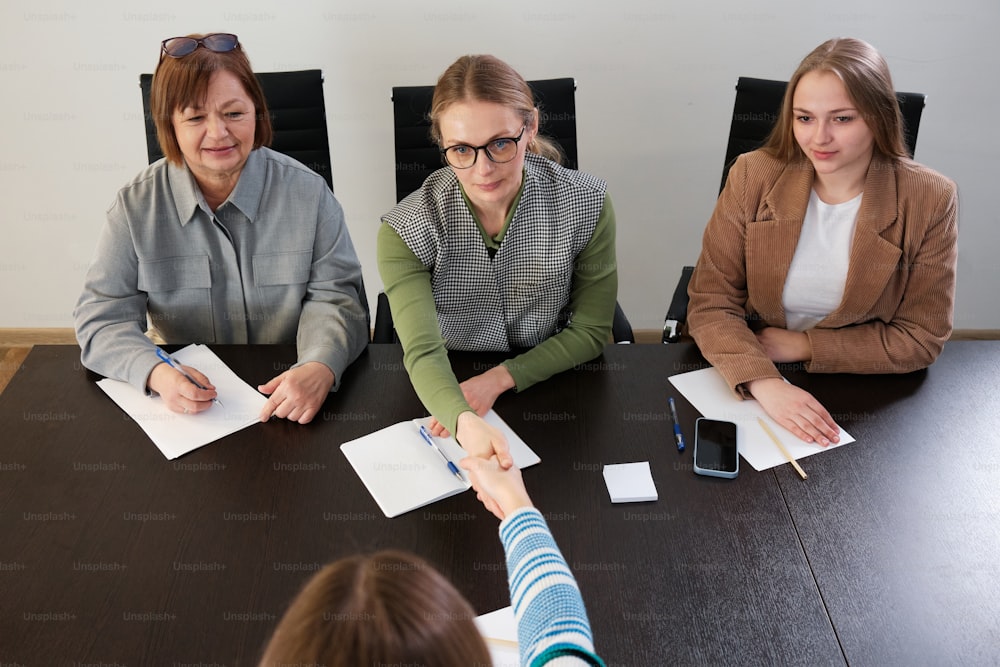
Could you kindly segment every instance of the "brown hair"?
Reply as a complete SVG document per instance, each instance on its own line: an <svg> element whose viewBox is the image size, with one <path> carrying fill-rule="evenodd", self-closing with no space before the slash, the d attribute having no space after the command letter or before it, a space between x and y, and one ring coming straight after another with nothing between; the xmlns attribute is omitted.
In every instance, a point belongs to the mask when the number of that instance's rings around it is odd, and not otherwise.
<svg viewBox="0 0 1000 667"><path fill-rule="evenodd" d="M434 90L430 115L431 125L431 138L441 147L440 116L451 104L471 100L499 104L509 107L521 116L525 124L530 126L538 113L531 89L523 77L508 64L492 55L467 55L459 58L440 76ZM560 164L563 162L563 152L555 141L537 134L527 146L527 151L538 154Z"/></svg>
<svg viewBox="0 0 1000 667"><path fill-rule="evenodd" d="M849 96L874 136L874 149L884 157L896 159L909 157L903 135L903 122L897 98L886 61L874 47L862 40L851 38L834 38L820 45L804 58L793 74L786 89L777 121L762 149L779 159L790 161L804 156L794 137L793 124L795 115L792 108L795 89L804 74L815 71L833 72L843 83Z"/></svg>
<svg viewBox="0 0 1000 667"><path fill-rule="evenodd" d="M228 71L238 79L255 107L256 122L253 148L270 145L273 134L265 97L248 59L240 44L233 51L217 53L200 46L188 55L178 58L162 55L153 77L150 96L150 111L154 121L161 150L169 162L183 164L183 157L173 128L172 117L174 111L201 104L205 97L212 74L218 71ZM187 37L199 39L205 35L194 34Z"/></svg>
<svg viewBox="0 0 1000 667"><path fill-rule="evenodd" d="M491 664L488 650L474 623L475 614L470 605L446 578L425 561L414 555L397 551L382 551L368 556L352 556L328 565L313 576L293 601L276 628L260 663L262 667L283 664L323 664L331 667L384 664L415 664L462 667Z"/></svg>

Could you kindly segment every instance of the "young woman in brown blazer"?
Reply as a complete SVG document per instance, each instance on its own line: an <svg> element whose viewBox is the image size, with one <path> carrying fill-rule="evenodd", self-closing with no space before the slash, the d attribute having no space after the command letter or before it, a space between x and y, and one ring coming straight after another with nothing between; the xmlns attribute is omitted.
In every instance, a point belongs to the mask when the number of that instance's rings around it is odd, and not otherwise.
<svg viewBox="0 0 1000 667"><path fill-rule="evenodd" d="M936 359L952 329L957 249L957 192L954 182L908 158L897 100L885 59L870 45L857 39L833 39L822 44L806 57L790 79L776 126L763 148L737 158L704 234L702 251L689 287L688 324L701 351L740 396L756 398L771 417L805 441L826 445L837 440L838 426L825 408L807 392L783 381L775 362L801 362L809 372L846 373L904 373L927 367Z"/></svg>

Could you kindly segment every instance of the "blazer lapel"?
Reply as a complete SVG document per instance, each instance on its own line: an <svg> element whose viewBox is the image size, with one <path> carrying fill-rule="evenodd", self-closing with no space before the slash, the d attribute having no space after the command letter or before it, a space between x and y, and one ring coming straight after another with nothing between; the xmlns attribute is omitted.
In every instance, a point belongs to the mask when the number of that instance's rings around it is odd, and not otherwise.
<svg viewBox="0 0 1000 667"><path fill-rule="evenodd" d="M882 237L882 233L897 221L897 196L894 162L875 156L872 161L867 174L850 255L849 268L842 302L839 307L822 321L820 325L840 326L866 320L873 307L886 288L895 272L899 270L901 249Z"/></svg>
<svg viewBox="0 0 1000 667"><path fill-rule="evenodd" d="M785 281L797 245L812 187L814 172L810 162L804 159L786 166L770 191L766 194L753 223L748 225L746 243L747 287L753 309L770 325L782 328L786 326L782 297Z"/></svg>

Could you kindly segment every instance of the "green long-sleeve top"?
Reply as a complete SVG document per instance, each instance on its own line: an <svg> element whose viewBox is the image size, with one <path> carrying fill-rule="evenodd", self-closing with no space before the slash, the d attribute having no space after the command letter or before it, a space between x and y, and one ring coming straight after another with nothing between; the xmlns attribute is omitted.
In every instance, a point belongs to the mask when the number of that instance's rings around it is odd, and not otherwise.
<svg viewBox="0 0 1000 667"><path fill-rule="evenodd" d="M472 410L465 398L448 360L446 347L437 320L431 282L431 270L421 262L391 226L384 223L379 228L377 247L378 267L391 308L396 331L404 350L403 361L415 390L426 409L454 435L458 416L463 412ZM598 356L609 339L617 295L617 278L615 240L615 214L610 196L606 194L602 210L589 243L576 258L568 307L573 316L565 328L533 348L503 363L515 381L515 391L521 391L560 372ZM492 237L486 232L462 191L463 197L475 220L487 249L498 249L517 208L520 197L519 192L498 235Z"/></svg>

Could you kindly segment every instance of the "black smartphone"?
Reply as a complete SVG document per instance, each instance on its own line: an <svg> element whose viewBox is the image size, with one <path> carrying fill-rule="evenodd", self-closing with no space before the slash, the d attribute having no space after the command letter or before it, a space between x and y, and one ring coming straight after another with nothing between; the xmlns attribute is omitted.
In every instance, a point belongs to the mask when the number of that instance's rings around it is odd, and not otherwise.
<svg viewBox="0 0 1000 667"><path fill-rule="evenodd" d="M703 475L727 478L734 478L738 475L739 463L737 440L737 426L734 422L699 418L696 421L694 459L694 472Z"/></svg>

